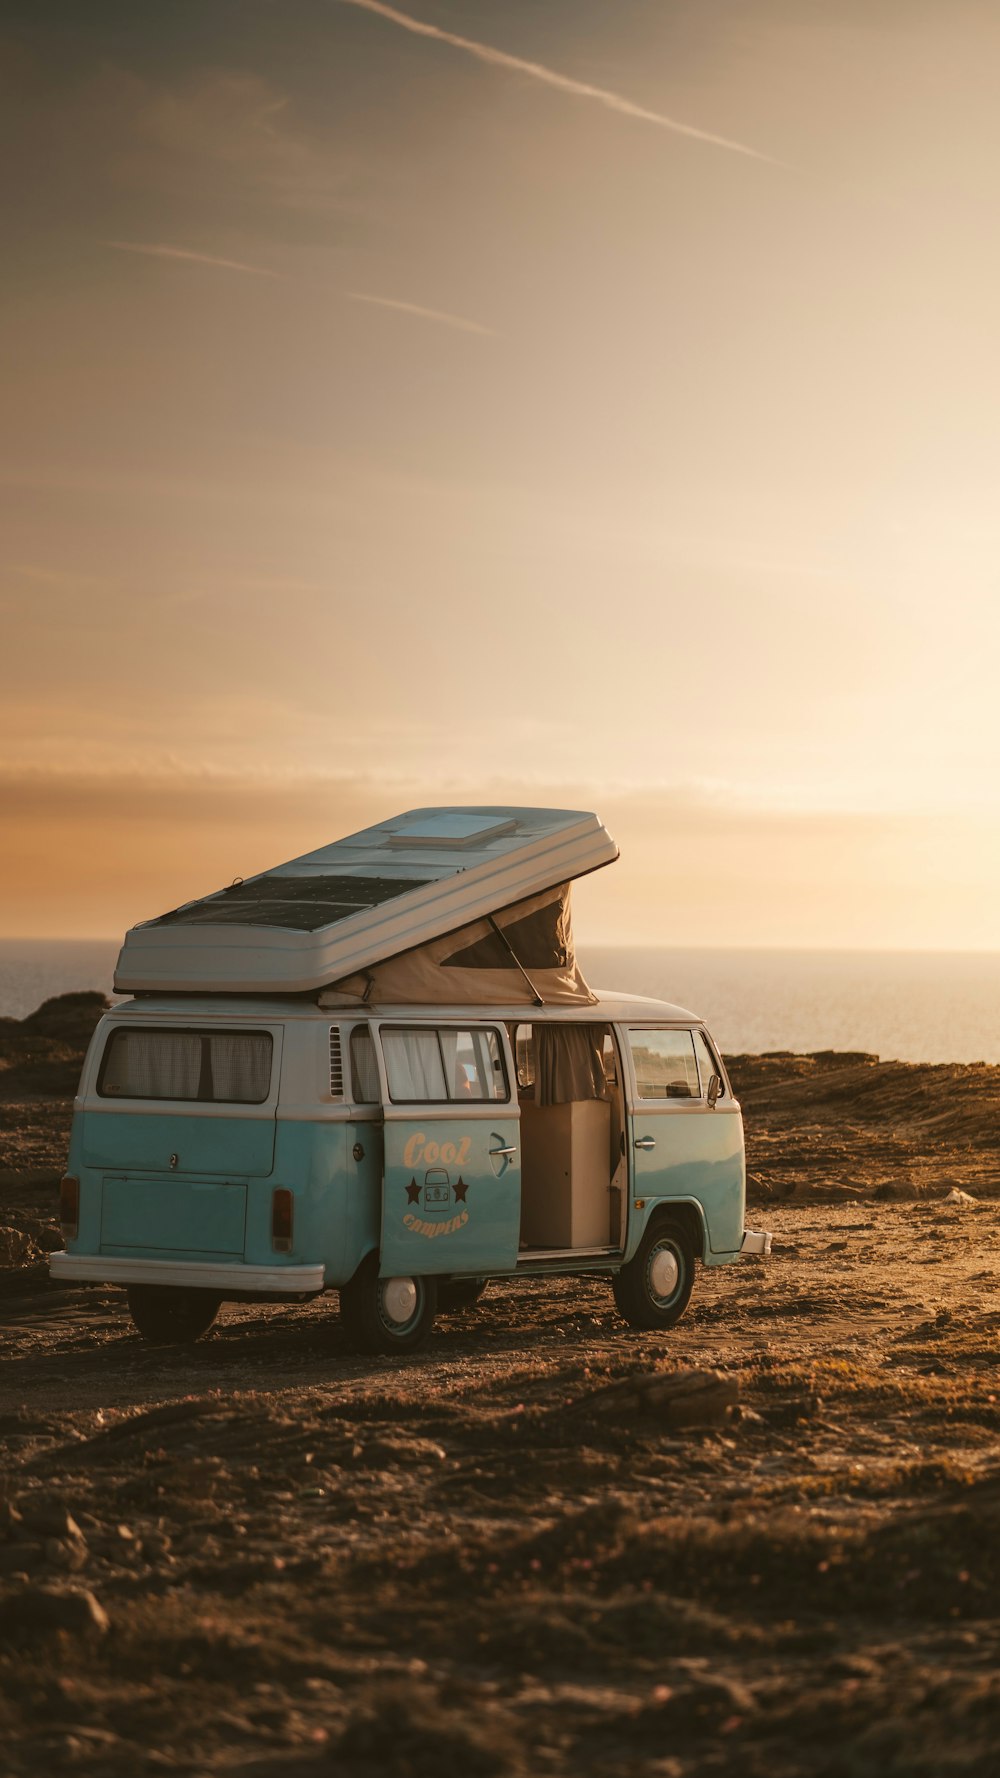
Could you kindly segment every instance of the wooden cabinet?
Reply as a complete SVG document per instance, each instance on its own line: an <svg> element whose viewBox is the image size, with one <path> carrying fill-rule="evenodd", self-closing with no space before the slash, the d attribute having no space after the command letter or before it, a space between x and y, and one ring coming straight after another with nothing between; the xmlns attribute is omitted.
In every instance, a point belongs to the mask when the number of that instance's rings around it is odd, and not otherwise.
<svg viewBox="0 0 1000 1778"><path fill-rule="evenodd" d="M521 1220L521 1248L565 1249L608 1246L611 1240L610 1171L610 1106L596 1099L541 1107L526 1099L521 1106L522 1207Z"/></svg>

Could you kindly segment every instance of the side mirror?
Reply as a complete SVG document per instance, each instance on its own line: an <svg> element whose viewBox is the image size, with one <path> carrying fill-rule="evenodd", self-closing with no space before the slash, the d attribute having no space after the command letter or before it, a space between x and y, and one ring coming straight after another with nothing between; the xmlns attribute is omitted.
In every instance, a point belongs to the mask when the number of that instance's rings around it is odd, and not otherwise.
<svg viewBox="0 0 1000 1778"><path fill-rule="evenodd" d="M709 1107L714 1108L723 1090L723 1084L721 1076L717 1073L713 1073L709 1080L706 1097Z"/></svg>

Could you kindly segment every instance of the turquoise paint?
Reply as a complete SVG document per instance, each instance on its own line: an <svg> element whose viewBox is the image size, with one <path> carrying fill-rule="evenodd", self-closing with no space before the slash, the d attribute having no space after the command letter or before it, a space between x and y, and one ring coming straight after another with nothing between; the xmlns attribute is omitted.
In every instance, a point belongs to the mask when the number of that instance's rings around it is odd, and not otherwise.
<svg viewBox="0 0 1000 1778"><path fill-rule="evenodd" d="M101 1234L102 1174L85 1164L83 1157L83 1136L84 1114L76 1112L73 1119L67 1163L67 1172L78 1178L80 1185L78 1235L67 1242L68 1252L90 1255L99 1253Z"/></svg>
<svg viewBox="0 0 1000 1778"><path fill-rule="evenodd" d="M520 1228L520 1166L519 1119L503 1106L491 1106L483 1115L421 1120L419 1114L386 1123L380 1275L500 1274L515 1270ZM492 1156L491 1151L504 1147L514 1148L511 1156Z"/></svg>
<svg viewBox="0 0 1000 1778"><path fill-rule="evenodd" d="M634 1252L652 1210L666 1202L693 1201L702 1211L708 1235L704 1256L738 1251L743 1235L745 1204L745 1167L742 1122L737 1109L680 1111L644 1104L628 1114L627 1132L632 1168L631 1198L646 1199L646 1211L630 1218L628 1255ZM652 1137L656 1145L651 1151L635 1148L636 1138Z"/></svg>
<svg viewBox="0 0 1000 1778"><path fill-rule="evenodd" d="M199 1253L227 1254L253 1265L325 1264L328 1285L347 1283L367 1253L378 1246L382 1168L382 1133L380 1124L323 1120L291 1120L265 1124L274 1139L274 1166L268 1177L235 1176L195 1181L161 1168L161 1178L151 1180L143 1166L124 1172L89 1164L84 1155L115 1151L115 1131L109 1139L95 1124L120 1122L123 1114L92 1112L75 1116L68 1166L80 1180L79 1235L67 1245L72 1253L97 1254L103 1251L133 1257L194 1257ZM293 1250L277 1254L271 1244L272 1191L280 1184L294 1191ZM223 1129L241 1120L182 1119L178 1122L219 1122ZM144 1114L125 1114L129 1123L149 1124ZM242 1205L241 1225L237 1235L233 1205ZM129 1139L142 1164L137 1131ZM160 1124L153 1148L158 1156L162 1129ZM357 1142L364 1152L357 1162L352 1153Z"/></svg>
<svg viewBox="0 0 1000 1778"><path fill-rule="evenodd" d="M372 1123L323 1120L279 1120L276 1129L274 1172L268 1183L251 1184L248 1196L245 1260L251 1264L325 1264L327 1284L338 1286L350 1280L365 1255L378 1245L382 1159L381 1126ZM275 1254L271 1245L271 1191L280 1184L295 1193L293 1248L289 1254ZM362 1159L354 1160L354 1145L361 1144Z"/></svg>
<svg viewBox="0 0 1000 1778"><path fill-rule="evenodd" d="M101 1252L112 1254L126 1248L133 1252L140 1248L154 1257L166 1250L197 1255L222 1255L243 1258L247 1185L215 1182L201 1184L169 1178L158 1179L103 1176L101 1224Z"/></svg>
<svg viewBox="0 0 1000 1778"><path fill-rule="evenodd" d="M188 1176L267 1176L272 1170L275 1141L274 1116L247 1117L224 1107L206 1114L192 1115L173 1107L169 1110L87 1112L83 1114L83 1163L104 1171L165 1173L169 1170ZM171 1155L178 1156L176 1168L171 1168Z"/></svg>

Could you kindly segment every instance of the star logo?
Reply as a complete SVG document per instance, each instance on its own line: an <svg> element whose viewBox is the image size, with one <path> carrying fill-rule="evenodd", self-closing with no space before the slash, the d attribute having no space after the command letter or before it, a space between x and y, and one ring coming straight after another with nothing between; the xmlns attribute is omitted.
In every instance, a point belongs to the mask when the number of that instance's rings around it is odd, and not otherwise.
<svg viewBox="0 0 1000 1778"><path fill-rule="evenodd" d="M460 1176L453 1188L456 1202L465 1203L468 1185Z"/></svg>
<svg viewBox="0 0 1000 1778"><path fill-rule="evenodd" d="M416 1182L415 1178L411 1178L411 1182L407 1187L407 1200L408 1204L418 1203L420 1196L420 1187Z"/></svg>

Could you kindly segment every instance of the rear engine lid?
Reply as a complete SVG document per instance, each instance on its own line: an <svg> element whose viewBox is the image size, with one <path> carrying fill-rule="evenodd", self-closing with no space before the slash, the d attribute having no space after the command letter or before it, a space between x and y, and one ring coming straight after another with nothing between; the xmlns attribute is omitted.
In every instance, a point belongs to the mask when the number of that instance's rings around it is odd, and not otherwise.
<svg viewBox="0 0 1000 1778"><path fill-rule="evenodd" d="M231 1182L195 1182L171 1177L155 1179L108 1175L103 1180L101 1227L101 1253L135 1257L150 1253L196 1258L202 1255L222 1255L241 1259L244 1253L247 1186Z"/></svg>

